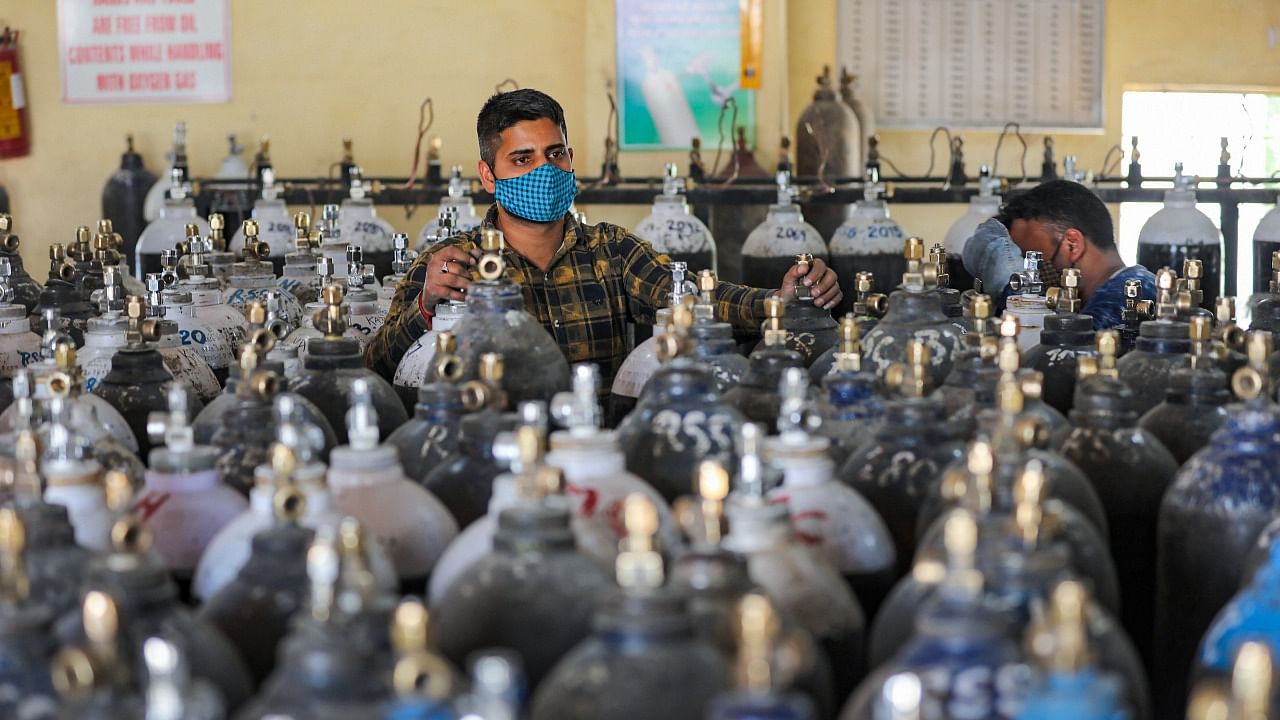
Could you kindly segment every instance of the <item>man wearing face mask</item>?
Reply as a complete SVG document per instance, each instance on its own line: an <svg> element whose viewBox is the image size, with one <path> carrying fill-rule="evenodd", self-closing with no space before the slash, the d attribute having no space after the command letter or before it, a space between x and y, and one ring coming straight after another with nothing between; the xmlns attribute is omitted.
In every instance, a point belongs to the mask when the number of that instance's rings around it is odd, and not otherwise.
<svg viewBox="0 0 1280 720"><path fill-rule="evenodd" d="M495 227L504 233L507 276L522 287L526 308L556 340L570 363L591 362L598 364L605 389L628 353L627 322L652 324L672 291L668 259L623 228L608 224L582 225L568 212L577 190L563 110L553 98L530 88L494 95L485 104L476 120L480 154L478 172L483 186L496 197L481 227ZM433 307L441 300L464 300L480 255L480 228L445 241L420 254L397 288L386 321L367 347L365 363L390 380L403 354L430 328ZM818 259L808 269L795 266L780 280L781 290L759 289L721 282L715 293L717 317L739 330L757 331L765 317L764 300L772 295L793 299L798 282L808 287L817 305L832 309L843 298L835 273Z"/></svg>
<svg viewBox="0 0 1280 720"><path fill-rule="evenodd" d="M1155 275L1140 265L1125 266L1115 243L1112 219L1104 203L1084 185L1066 180L1057 180L1042 184L1009 200L995 217L982 223L963 248L964 266L973 276L982 280L985 291L999 300L997 304L1001 309L1010 292L1009 277L1023 269L1023 252L1040 251L1044 259L1044 279L1046 287L1056 286L1062 269L1073 267L1081 271L1080 293L1084 303L1081 313L1092 317L1095 329L1107 329L1122 325L1125 301L1123 291L1125 281L1135 279L1142 282L1142 297L1155 300Z"/></svg>

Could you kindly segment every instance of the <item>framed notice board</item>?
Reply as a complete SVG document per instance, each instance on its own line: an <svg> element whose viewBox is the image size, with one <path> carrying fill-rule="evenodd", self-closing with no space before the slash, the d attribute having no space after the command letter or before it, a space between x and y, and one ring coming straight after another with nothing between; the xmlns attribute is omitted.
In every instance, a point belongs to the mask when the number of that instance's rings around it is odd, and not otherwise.
<svg viewBox="0 0 1280 720"><path fill-rule="evenodd" d="M874 113L880 127L925 129L939 126L998 129L1011 120L1031 129L1100 130L1103 124L1102 63L1104 0L838 0L838 60L858 76L856 93Z"/></svg>

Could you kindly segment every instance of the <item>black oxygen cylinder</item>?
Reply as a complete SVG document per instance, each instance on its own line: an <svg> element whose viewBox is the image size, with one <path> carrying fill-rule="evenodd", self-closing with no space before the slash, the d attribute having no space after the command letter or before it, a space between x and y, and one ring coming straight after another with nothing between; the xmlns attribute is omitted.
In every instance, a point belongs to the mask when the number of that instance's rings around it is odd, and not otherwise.
<svg viewBox="0 0 1280 720"><path fill-rule="evenodd" d="M137 241L147 223L144 212L146 194L158 178L145 167L142 156L134 150L133 135L126 135L127 148L121 157L120 166L109 178L102 191L102 216L112 221L112 227L125 239L122 249L131 267Z"/></svg>
<svg viewBox="0 0 1280 720"><path fill-rule="evenodd" d="M4 185L0 182L0 213L11 213L9 196L7 190Z"/></svg>

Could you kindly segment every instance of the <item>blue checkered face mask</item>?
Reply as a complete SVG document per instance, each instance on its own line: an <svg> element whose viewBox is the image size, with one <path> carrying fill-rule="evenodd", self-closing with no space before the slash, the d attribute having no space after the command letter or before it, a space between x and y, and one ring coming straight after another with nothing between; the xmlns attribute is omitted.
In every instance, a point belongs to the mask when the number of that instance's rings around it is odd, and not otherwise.
<svg viewBox="0 0 1280 720"><path fill-rule="evenodd" d="M567 213L576 195L576 174L572 171L565 171L551 163L544 163L530 172L512 178L496 179L495 199L509 213L519 218L534 222L547 223L559 220Z"/></svg>

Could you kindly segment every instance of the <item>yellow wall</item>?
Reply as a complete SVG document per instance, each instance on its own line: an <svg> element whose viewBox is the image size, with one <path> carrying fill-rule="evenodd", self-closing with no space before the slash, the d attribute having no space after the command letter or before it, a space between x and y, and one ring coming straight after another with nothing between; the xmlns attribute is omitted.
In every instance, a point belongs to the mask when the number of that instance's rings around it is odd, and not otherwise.
<svg viewBox="0 0 1280 720"><path fill-rule="evenodd" d="M48 242L70 240L76 226L98 218L101 187L116 166L126 132L132 132L153 171L161 170L174 119L187 119L194 173L211 175L225 151L224 133L236 131L244 143L264 134L272 136L273 159L283 175L320 175L338 157L343 135L355 138L356 159L371 175L403 175L409 171L419 101L429 94L436 102L434 133L444 138L443 162L475 171L474 114L496 83L507 77L550 92L564 104L581 175L595 175L599 170L608 106L602 90L614 67L613 0L268 0L232 0L233 101L218 105L61 105L54 0L7 2L0 19L23 31L23 62L33 128L33 153L24 159L0 161L0 181L8 187L27 259L40 269ZM1107 149L1119 139L1121 94L1126 87L1280 87L1280 48L1267 48L1266 28L1280 25L1280 4L1270 0L1108 0L1104 54L1105 133L1057 136L1058 156L1077 153L1084 168L1098 168ZM764 75L759 101L759 158L771 164L778 137L807 104L820 65L835 62L835 0L767 0ZM906 172L922 173L928 162L927 132L884 132L880 149ZM940 240L960 207L897 205L893 212L908 231ZM686 162L683 153L623 153L623 174L655 176L666 161ZM995 133L964 132L970 173L992 157ZM648 211L642 207L587 207L590 218L633 224ZM384 207L379 211L401 230L416 233L430 209L407 221L399 208ZM999 168L1006 174L1017 172L1016 144L1005 143ZM1029 137L1028 171L1038 171L1040 137ZM945 149L939 141L939 163L945 162Z"/></svg>

